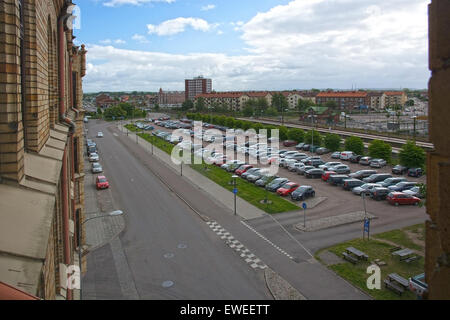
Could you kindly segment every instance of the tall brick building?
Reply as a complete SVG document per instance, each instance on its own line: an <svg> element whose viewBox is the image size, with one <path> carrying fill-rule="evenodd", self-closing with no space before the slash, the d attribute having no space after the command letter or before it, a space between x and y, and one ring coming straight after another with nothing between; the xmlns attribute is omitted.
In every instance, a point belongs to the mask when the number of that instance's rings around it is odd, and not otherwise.
<svg viewBox="0 0 450 320"><path fill-rule="evenodd" d="M86 70L85 51L84 46L78 47L73 44L74 37L71 28L71 1L59 0L1 0L0 7L0 297L14 296L13 290L17 290L42 299L76 299L77 291L67 288L65 267L79 264L77 252L79 241L76 236L78 227L84 216L83 132L82 79Z"/></svg>

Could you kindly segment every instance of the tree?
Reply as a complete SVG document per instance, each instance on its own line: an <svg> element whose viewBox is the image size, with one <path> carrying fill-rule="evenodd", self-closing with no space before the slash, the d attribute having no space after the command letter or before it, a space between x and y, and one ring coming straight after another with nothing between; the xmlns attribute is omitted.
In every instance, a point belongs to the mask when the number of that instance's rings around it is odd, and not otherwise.
<svg viewBox="0 0 450 320"><path fill-rule="evenodd" d="M301 129L295 128L291 128L293 129L289 129L288 134L288 138L289 140L293 140L299 143L304 141L305 132Z"/></svg>
<svg viewBox="0 0 450 320"><path fill-rule="evenodd" d="M351 151L359 155L363 155L364 151L364 144L362 139L358 137L350 136L345 141L345 148L347 151Z"/></svg>
<svg viewBox="0 0 450 320"><path fill-rule="evenodd" d="M231 128L233 128L235 123L235 119L232 117L227 117L225 121L225 126Z"/></svg>
<svg viewBox="0 0 450 320"><path fill-rule="evenodd" d="M289 104L286 97L281 93L275 93L272 98L272 107L279 111L280 112L283 110L288 108L289 106Z"/></svg>
<svg viewBox="0 0 450 320"><path fill-rule="evenodd" d="M392 154L392 149L391 145L380 140L373 140L369 145L369 156L373 158L380 158L384 159L388 162L390 163L391 162Z"/></svg>
<svg viewBox="0 0 450 320"><path fill-rule="evenodd" d="M154 109L156 111L158 111L160 108L159 104L155 104Z"/></svg>
<svg viewBox="0 0 450 320"><path fill-rule="evenodd" d="M420 147L418 147L415 143L411 141L407 141L407 142L402 148L399 155L400 164L407 167L412 168L419 167L424 169L426 159L426 155L424 150Z"/></svg>
<svg viewBox="0 0 450 320"><path fill-rule="evenodd" d="M330 100L331 101L327 101L324 106L329 108L330 109L337 109L339 107L336 101Z"/></svg>
<svg viewBox="0 0 450 320"><path fill-rule="evenodd" d="M195 103L195 108L197 112L201 112L202 111L206 108L204 99L203 97L199 97Z"/></svg>
<svg viewBox="0 0 450 320"><path fill-rule="evenodd" d="M341 142L341 138L339 135L335 134L326 134L324 139L324 143L325 147L331 151L336 151L340 149Z"/></svg>
<svg viewBox="0 0 450 320"><path fill-rule="evenodd" d="M322 135L316 130L311 130L306 133L304 137L304 142L308 144L313 144L314 146L318 146L322 145L323 139ZM314 135L313 133L314 131Z"/></svg>
<svg viewBox="0 0 450 320"><path fill-rule="evenodd" d="M288 139L288 128L284 126L280 126L279 128L278 126L279 133L279 137L280 141L283 141Z"/></svg>
<svg viewBox="0 0 450 320"><path fill-rule="evenodd" d="M191 99L190 101L189 99L187 100L182 103L182 107L181 109L182 111L186 111L194 108L194 104Z"/></svg>
<svg viewBox="0 0 450 320"><path fill-rule="evenodd" d="M266 113L267 116L277 116L278 114L278 112L276 108L271 107L267 109L265 113Z"/></svg>
<svg viewBox="0 0 450 320"><path fill-rule="evenodd" d="M314 104L311 100L307 99L299 99L296 107L300 114L302 114L306 113L308 109L314 105Z"/></svg>
<svg viewBox="0 0 450 320"><path fill-rule="evenodd" d="M97 113L100 115L103 113L101 107L98 107L97 109Z"/></svg>
<svg viewBox="0 0 450 320"><path fill-rule="evenodd" d="M249 117L253 116L254 111L252 106L248 105L244 107L243 112L244 117Z"/></svg>

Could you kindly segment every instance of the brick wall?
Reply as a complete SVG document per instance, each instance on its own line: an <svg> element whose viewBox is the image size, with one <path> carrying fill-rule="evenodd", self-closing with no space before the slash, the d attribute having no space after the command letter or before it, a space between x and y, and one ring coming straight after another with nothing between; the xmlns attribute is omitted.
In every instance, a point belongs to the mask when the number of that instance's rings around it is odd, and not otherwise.
<svg viewBox="0 0 450 320"><path fill-rule="evenodd" d="M429 91L430 105L429 110L430 120L430 136L436 150L428 154L427 175L427 210L431 220L426 222L426 254L425 267L426 279L429 286L429 299L450 299L450 172L450 137L448 127L450 120L450 9L450 0L433 0L429 7L429 67L432 72L432 76L429 82Z"/></svg>

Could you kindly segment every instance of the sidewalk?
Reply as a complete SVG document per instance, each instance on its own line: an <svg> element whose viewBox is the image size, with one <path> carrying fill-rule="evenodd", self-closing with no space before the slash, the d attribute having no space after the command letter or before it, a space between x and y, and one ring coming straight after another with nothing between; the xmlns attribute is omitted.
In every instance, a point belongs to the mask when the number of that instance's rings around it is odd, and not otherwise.
<svg viewBox="0 0 450 320"><path fill-rule="evenodd" d="M220 186L206 177L202 175L187 165L183 165L183 177L186 179L196 187L211 195L213 199L234 212L234 194L226 189ZM249 220L265 216L265 212L255 207L237 196L236 208L237 206L237 214L245 220ZM174 164L171 159L171 156L154 146L153 151L153 155L157 157L169 167L181 174L181 166ZM142 146L148 153L152 154L152 144L143 139L138 136L137 137L138 144ZM132 141L136 143L136 134L130 131L129 131L128 136ZM125 133L127 129L119 125L118 128Z"/></svg>

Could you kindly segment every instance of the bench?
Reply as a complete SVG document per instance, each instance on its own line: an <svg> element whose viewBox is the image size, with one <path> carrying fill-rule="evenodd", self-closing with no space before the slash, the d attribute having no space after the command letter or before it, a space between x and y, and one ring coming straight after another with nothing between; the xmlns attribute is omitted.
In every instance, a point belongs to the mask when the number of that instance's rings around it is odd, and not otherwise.
<svg viewBox="0 0 450 320"><path fill-rule="evenodd" d="M417 256L412 256L405 260L406 263L409 263L417 260L421 257Z"/></svg>
<svg viewBox="0 0 450 320"><path fill-rule="evenodd" d="M368 255L361 251L353 247L348 247L346 250L347 252L352 254L356 256L359 259L368 260Z"/></svg>
<svg viewBox="0 0 450 320"><path fill-rule="evenodd" d="M344 258L344 259L349 261L353 264L357 264L358 263L358 259L355 258L348 254L349 253L344 252L342 253Z"/></svg>
<svg viewBox="0 0 450 320"><path fill-rule="evenodd" d="M394 252L403 249L400 247L394 247L390 249L390 252Z"/></svg>
<svg viewBox="0 0 450 320"><path fill-rule="evenodd" d="M400 287L394 282L391 281L387 279L384 280L385 287L396 293L401 296L404 291L404 289Z"/></svg>

